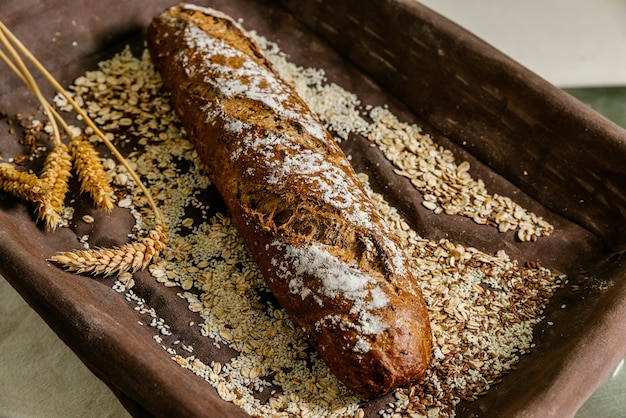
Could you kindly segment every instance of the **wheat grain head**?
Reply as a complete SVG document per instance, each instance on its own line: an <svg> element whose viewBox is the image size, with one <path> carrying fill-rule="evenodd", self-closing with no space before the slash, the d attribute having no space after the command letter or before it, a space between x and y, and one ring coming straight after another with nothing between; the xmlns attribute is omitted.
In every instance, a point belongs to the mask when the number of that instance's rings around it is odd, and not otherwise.
<svg viewBox="0 0 626 418"><path fill-rule="evenodd" d="M69 189L69 185L68 181L71 176L72 161L66 145L60 143L47 155L39 180L49 187L49 191L39 201L37 207L37 215L39 219L44 221L48 229L54 230L58 225L63 210L63 206L66 194Z"/></svg>
<svg viewBox="0 0 626 418"><path fill-rule="evenodd" d="M109 212L114 208L113 197L113 190L109 181L107 178L98 153L90 142L86 140L81 135L73 138L69 145L69 150L72 156L74 164L74 169L77 175L81 185L81 192L87 192L97 206Z"/></svg>
<svg viewBox="0 0 626 418"><path fill-rule="evenodd" d="M47 184L41 181L36 175L24 172L18 170L10 164L6 163L0 163L0 189L17 197L32 202L38 202L49 192L50 188Z"/></svg>
<svg viewBox="0 0 626 418"><path fill-rule="evenodd" d="M167 239L163 225L157 225L139 242L134 242L111 248L102 248L59 253L50 258L50 260L61 265L67 270L78 274L85 273L108 276L123 273L128 271L132 272L145 269L150 262L158 257L161 251L167 244Z"/></svg>

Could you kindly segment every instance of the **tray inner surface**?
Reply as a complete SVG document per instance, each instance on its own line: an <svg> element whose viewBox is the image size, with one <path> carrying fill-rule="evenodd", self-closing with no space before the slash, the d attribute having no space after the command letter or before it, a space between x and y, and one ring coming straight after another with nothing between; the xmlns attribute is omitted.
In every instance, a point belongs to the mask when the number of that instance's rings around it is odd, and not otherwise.
<svg viewBox="0 0 626 418"><path fill-rule="evenodd" d="M405 179L395 174L391 165L367 140L356 135L341 144L357 171L368 173L373 188L394 205L421 236L431 239L445 239L492 253L502 249L521 263L532 261L568 275L570 284L558 291L545 315L554 326L537 325L534 351L521 359L517 369L477 401L459 405L458 414L531 411L549 413L575 411L624 354L625 268L623 259L626 198L624 189L626 145L625 132L451 23L419 5L409 1L317 3L284 0L282 6L270 1L213 1L205 3L243 20L243 25L274 41L297 65L324 69L329 80L357 94L363 105L387 105L401 120L419 125L459 161L468 160L472 177L483 179L489 191L509 197L555 225L555 232L534 242L520 242L513 231L503 233L460 216L436 215L422 206L422 195ZM240 409L222 401L202 380L178 367L137 322L140 318L110 286L113 281L76 277L48 264L45 260L58 251L76 248L77 237L83 232L76 226L48 233L35 224L31 207L0 193L0 257L2 274L81 358L112 389L135 415L176 413L244 415ZM143 48L143 29L153 15L172 2L159 1L146 8L126 2L64 8L62 1L29 1L4 5L0 17L64 85L129 43L137 52ZM102 246L124 243L133 221L127 211L117 208L110 216L94 211L85 197L76 200L76 218L90 212L96 219L92 240ZM152 306L161 306L171 324L185 325L189 311L174 289L166 289L145 273L138 273L135 290ZM0 83L0 109L8 115L36 113L33 97L3 68ZM4 157L22 152L2 120L0 124L0 151ZM198 355L218 356L211 347L203 347ZM36 7L45 7L47 12L28 14ZM197 336L181 335L192 342Z"/></svg>

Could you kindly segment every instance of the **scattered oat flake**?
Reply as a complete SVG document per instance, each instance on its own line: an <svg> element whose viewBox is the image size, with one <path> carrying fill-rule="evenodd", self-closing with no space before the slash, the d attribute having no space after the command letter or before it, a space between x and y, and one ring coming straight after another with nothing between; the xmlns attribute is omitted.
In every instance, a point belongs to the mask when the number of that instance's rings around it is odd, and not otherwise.
<svg viewBox="0 0 626 418"><path fill-rule="evenodd" d="M149 271L163 286L176 288L189 307L190 321L210 345L236 351L235 356L222 364L196 354L192 347L170 336L177 334L131 287L134 282L130 271L120 274L114 288L147 319L141 322L156 329L155 341L181 366L204 379L225 400L234 403L251 415L262 417L286 416L365 417L365 406L333 376L309 344L299 326L281 309L266 299L269 291L229 215L213 212L204 197L210 181L201 169L202 164L180 126L146 51L136 58L128 48L77 79L70 91L76 100L85 104L93 118L104 129L116 133L114 141L138 140L143 149L128 158L140 176L148 180L149 187L170 227L166 235L169 243L161 259L151 265ZM434 361L422 385L398 389L386 409L374 413L383 416L454 416L455 405L462 399L475 399L499 381L532 346L532 327L542 320L543 307L566 278L539 266L520 266L502 251L493 256L446 240L434 241L421 238L383 198L369 189L367 175L358 175L372 199L401 241L414 275L418 278L430 313L434 340ZM366 116L361 113L358 97L327 81L322 70L295 67L274 43L255 37L277 69L319 115L340 142L352 131L366 136L396 165L397 173L407 177L424 195L424 206L430 210L471 217L479 223L490 219L502 230L516 230L521 239L532 240L553 231L550 224L503 197L488 194L480 180L472 179L469 162L457 163L449 152L440 148L417 127L404 124L383 108L368 108ZM103 161L107 175L120 180L114 185L119 207L129 208L135 217L137 234L149 229L152 221L143 210L145 202L112 159ZM453 195L443 192L440 171L461 191ZM126 94L124 101L119 98L120 87Z"/></svg>

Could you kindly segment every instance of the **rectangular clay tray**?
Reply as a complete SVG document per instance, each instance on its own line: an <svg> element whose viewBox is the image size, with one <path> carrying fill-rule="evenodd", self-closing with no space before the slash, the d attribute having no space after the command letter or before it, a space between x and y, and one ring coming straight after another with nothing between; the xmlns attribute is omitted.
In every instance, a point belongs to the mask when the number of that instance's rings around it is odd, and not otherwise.
<svg viewBox="0 0 626 418"><path fill-rule="evenodd" d="M474 403L461 402L457 416L571 416L626 353L626 132L448 20L412 0L274 1L200 1L243 20L243 25L278 43L296 64L324 69L330 80L357 94L364 104L387 104L401 119L421 125L436 141L471 163L472 176L483 179L490 190L512 198L554 224L556 233L532 243L520 243L512 232L502 234L464 218L434 214L421 206L421 196L394 174L389 164L358 137L343 143L358 171L368 172L374 187L398 208L417 232L429 239L445 238L489 252L502 249L521 262L533 261L568 274L570 284L558 291L545 313L552 326L542 323L535 329L535 349L521 359L516 370ZM241 409L220 400L214 390L199 378L178 366L152 339L152 333L137 323L141 319L107 281L69 274L45 261L57 251L76 248L78 230L74 226L48 233L35 223L31 207L0 193L0 272L95 374L107 383L134 416L243 416ZM64 85L129 43L141 49L144 28L152 17L173 1L132 2L128 1L84 2L22 0L18 2L2 1L0 17ZM136 275L136 292L173 324L187 324L189 312L173 291L158 284L146 272ZM6 67L0 67L0 110L7 114L36 112L33 99ZM93 230L93 238L103 246L123 242L132 222L125 210L117 209L109 217L95 212L103 230ZM4 123L0 135L0 151L5 155L20 154ZM89 212L91 203L78 201L77 213Z"/></svg>

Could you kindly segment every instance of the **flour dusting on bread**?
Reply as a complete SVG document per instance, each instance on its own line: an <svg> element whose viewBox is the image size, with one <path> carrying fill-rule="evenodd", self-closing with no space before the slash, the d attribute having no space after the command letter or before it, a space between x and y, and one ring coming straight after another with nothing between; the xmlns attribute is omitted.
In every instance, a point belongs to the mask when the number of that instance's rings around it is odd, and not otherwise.
<svg viewBox="0 0 626 418"><path fill-rule="evenodd" d="M172 95L172 101L211 178L227 205L239 230L274 296L301 326L320 355L339 379L363 398L378 397L400 385L420 381L430 361L431 334L425 302L408 267L406 257L363 187L344 153L317 117L291 87L279 77L254 41L232 20L210 9L180 5L168 10L154 20L149 29L148 39L152 57Z"/></svg>

